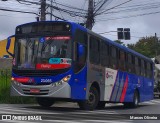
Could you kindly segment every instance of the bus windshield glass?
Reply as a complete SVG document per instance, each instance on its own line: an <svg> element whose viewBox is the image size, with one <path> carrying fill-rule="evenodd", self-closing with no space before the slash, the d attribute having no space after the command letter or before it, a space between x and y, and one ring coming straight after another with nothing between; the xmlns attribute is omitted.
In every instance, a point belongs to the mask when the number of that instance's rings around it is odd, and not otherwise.
<svg viewBox="0 0 160 123"><path fill-rule="evenodd" d="M22 38L18 38L16 42L15 49L16 49L15 54L15 63L13 63L14 67L18 68L19 69L39 69L43 70L48 69L46 70L55 69L60 69L67 68L71 66L71 37L69 36L51 36L49 37L36 37Z"/></svg>

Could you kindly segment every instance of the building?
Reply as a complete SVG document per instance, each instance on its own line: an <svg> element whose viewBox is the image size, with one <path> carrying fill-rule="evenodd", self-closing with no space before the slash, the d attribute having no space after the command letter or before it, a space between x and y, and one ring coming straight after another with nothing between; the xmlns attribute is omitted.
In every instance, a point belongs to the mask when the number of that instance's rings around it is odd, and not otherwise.
<svg viewBox="0 0 160 123"><path fill-rule="evenodd" d="M7 40L6 39L1 41L0 42L0 58L2 58L7 55L9 54L6 52L6 48ZM9 50L12 54L14 50L14 42L15 40L16 39L12 38L10 48ZM10 55L9 57L11 57Z"/></svg>

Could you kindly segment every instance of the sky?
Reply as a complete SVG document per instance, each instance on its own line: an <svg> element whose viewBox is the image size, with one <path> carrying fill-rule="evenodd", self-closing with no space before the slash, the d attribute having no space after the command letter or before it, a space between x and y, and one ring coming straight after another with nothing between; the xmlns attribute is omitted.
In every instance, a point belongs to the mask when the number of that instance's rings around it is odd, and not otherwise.
<svg viewBox="0 0 160 123"><path fill-rule="evenodd" d="M131 32L131 40L122 40L125 44L136 43L140 38L148 36L154 36L156 32L158 37L160 37L160 0L108 0L102 8L97 12L101 15L99 15L95 17L95 23L93 29L94 32L98 33L109 32L104 34L103 35L103 36L112 40L117 40L117 28L130 28ZM15 32L15 27L18 25L30 22L32 22L36 21L36 16L38 15L30 14L18 13L8 12L0 10L0 40L6 39L9 36L14 34ZM76 10L76 14L77 13L83 14L87 10L88 6L88 0L52 0L55 1L52 5L69 10L75 10L71 8L74 7L82 9L80 10ZM30 11L39 14L39 11L40 5L31 5L19 3L15 0L9 0L5 2L0 0L0 9L11 9L23 11ZM69 20L77 23L81 23L85 21L85 19L83 18L67 14L59 11L53 10L54 15L58 16L67 20ZM95 0L95 4L97 9L101 1L103 2L103 0L99 0ZM41 0L28 0L26 1L38 2ZM50 16L48 14L47 16L47 20L50 20ZM61 6L60 4L65 5L70 7ZM47 0L47 3L50 4L50 0ZM47 12L50 12L50 9L48 7ZM123 4L124 3L128 1L130 1L129 3ZM103 14L101 13L104 12Z"/></svg>

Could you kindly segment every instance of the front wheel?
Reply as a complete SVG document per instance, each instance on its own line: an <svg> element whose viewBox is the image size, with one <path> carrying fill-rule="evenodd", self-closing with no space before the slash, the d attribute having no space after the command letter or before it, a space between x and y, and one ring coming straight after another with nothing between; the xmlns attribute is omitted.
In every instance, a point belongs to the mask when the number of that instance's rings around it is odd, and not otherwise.
<svg viewBox="0 0 160 123"><path fill-rule="evenodd" d="M42 107L50 107L54 104L54 100L51 98L47 98L37 97L36 100L38 104Z"/></svg>
<svg viewBox="0 0 160 123"><path fill-rule="evenodd" d="M89 96L88 100L83 101L79 101L78 104L81 109L86 110L93 110L97 107L99 100L99 94L96 88L95 87L91 87L89 92Z"/></svg>

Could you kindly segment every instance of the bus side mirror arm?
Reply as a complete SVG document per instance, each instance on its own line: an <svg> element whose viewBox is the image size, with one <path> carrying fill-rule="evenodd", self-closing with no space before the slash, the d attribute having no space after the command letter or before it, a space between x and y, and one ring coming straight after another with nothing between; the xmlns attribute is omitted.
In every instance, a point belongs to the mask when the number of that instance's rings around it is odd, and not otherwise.
<svg viewBox="0 0 160 123"><path fill-rule="evenodd" d="M14 57L14 56L15 55L10 52L9 51L10 46L11 42L11 38L15 36L13 34L11 37L10 35L7 39L7 43L6 48L7 53L11 56Z"/></svg>

